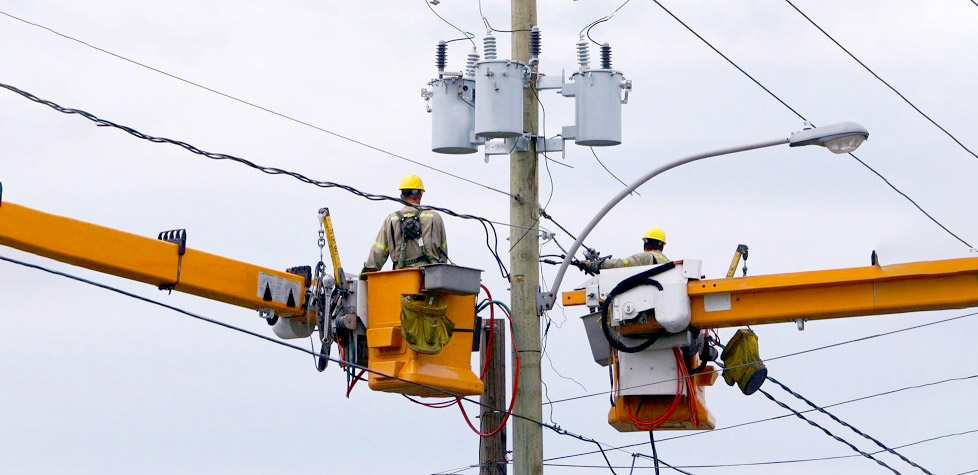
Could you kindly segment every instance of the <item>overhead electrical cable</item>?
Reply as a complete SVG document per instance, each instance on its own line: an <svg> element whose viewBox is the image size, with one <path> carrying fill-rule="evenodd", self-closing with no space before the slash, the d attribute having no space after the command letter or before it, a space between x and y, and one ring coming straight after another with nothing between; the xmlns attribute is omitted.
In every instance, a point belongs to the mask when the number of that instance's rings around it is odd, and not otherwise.
<svg viewBox="0 0 978 475"><path fill-rule="evenodd" d="M812 25L873 76L903 100L907 104L956 143L973 157L978 158L978 154L974 152L957 138L918 107L888 82L881 77L840 43L832 36L793 3L789 0L785 0L789 5Z"/></svg>
<svg viewBox="0 0 978 475"><path fill-rule="evenodd" d="M381 148L356 139L324 128L257 104L217 90L146 64L107 50L71 36L59 32L51 28L18 17L0 10L0 14L32 26L43 29L52 33L90 48L182 82L248 106L341 139L408 162L489 190L515 198L512 194L494 187L469 179L393 152Z"/></svg>
<svg viewBox="0 0 978 475"><path fill-rule="evenodd" d="M589 147L592 154L602 168L617 181L627 188L628 184L623 181L609 169L606 167L597 155L593 147ZM639 196L642 196L637 191L633 191L632 194Z"/></svg>
<svg viewBox="0 0 978 475"><path fill-rule="evenodd" d="M63 277L90 285L138 300L165 308L193 318L242 333L298 351L316 356L363 371L409 384L480 406L498 412L506 412L500 409L438 387L405 379L379 371L354 363L318 353L312 350L276 339L239 327L187 311L177 307L114 287L67 273L0 255L0 260ZM511 417L518 418L548 429L558 434L596 445L603 455L609 469L614 473L610 462L604 452L604 446L612 447L588 437L568 431L557 425L549 424L511 411Z"/></svg>
<svg viewBox="0 0 978 475"><path fill-rule="evenodd" d="M594 21L590 23L579 31L579 36L582 37L586 36L590 41L599 46L603 46L593 39L590 35L590 30L599 24L608 21L620 10L632 0L626 0L609 14Z"/></svg>
<svg viewBox="0 0 978 475"><path fill-rule="evenodd" d="M259 165L242 158L227 154L204 151L188 143L176 140L148 135L132 128L103 119L83 110L63 107L54 102L39 98L30 93L0 82L0 87L16 93L34 102L45 105L64 114L78 115L87 119L99 126L109 126L126 132L135 137L155 143L164 143L179 146L195 154L215 160L227 160L244 165L270 175L284 175L321 188L338 188L372 201L391 201L406 205L411 205L399 198L385 195L363 192L351 186L327 181L316 180L305 176L299 173L274 167ZM441 212L458 218L476 220L483 226L486 236L486 245L496 262L503 277L508 279L509 273L498 253L498 235L494 225L489 220L475 215L458 213L447 208L424 205L412 205L420 209L429 209ZM492 232L490 237L490 228Z"/></svg>
<svg viewBox="0 0 978 475"><path fill-rule="evenodd" d="M832 348L869 340L881 337L918 329L971 317L978 315L978 311L957 316L886 332L877 333L857 338L822 346L799 351L765 359L768 362L788 358ZM613 391L608 390L582 395L560 399L551 402L554 404L610 394ZM623 388L619 388L619 390L630 389L665 383L674 382L676 378L669 378L669 379ZM720 372L720 370L706 371L698 374L707 374Z"/></svg>
<svg viewBox="0 0 978 475"><path fill-rule="evenodd" d="M465 37L450 41L466 39L472 43L473 49L477 48L476 44L472 39L476 36L470 32L464 31L454 24L450 22L436 12L429 1L430 0L422 0L426 5L429 10L437 17L442 21L450 26L456 30Z"/></svg>
<svg viewBox="0 0 978 475"><path fill-rule="evenodd" d="M651 0L670 16L674 19L705 44L772 97L783 105L798 117L804 121L809 122L805 117L753 77L684 22L663 5L657 0ZM865 162L851 152L847 154L859 163L885 182L891 188L910 202L915 207L929 219L950 235L970 249L975 249L972 245L954 233L950 231L947 227L926 211L914 200L894 185L881 174Z"/></svg>
<svg viewBox="0 0 978 475"><path fill-rule="evenodd" d="M790 394L801 400L814 409L823 414L829 417L834 421L848 428L857 434L869 440L886 451L896 456L908 464L920 470L929 475L934 475L932 472L907 458L893 449L888 447L877 439L860 430L819 406L810 400L799 394L774 378L768 375L766 379L777 385Z"/></svg>
<svg viewBox="0 0 978 475"><path fill-rule="evenodd" d="M712 469L789 464L850 459L863 457L857 453L844 455L819 457L795 459L723 464L693 465L681 465L670 467L674 469ZM894 449L900 449L943 439L978 433L978 429L974 429L937 436L894 447ZM544 466L556 466L582 468L606 468L600 465L589 465L557 464L544 462ZM887 450L880 450L869 453L873 455L885 454ZM978 472L977 470L962 472L955 475L962 475ZM650 459L649 455L641 454L633 454L637 456ZM652 466L639 466L634 468L652 469ZM615 466L615 468L629 468L627 467ZM646 445L645 443L635 445Z"/></svg>

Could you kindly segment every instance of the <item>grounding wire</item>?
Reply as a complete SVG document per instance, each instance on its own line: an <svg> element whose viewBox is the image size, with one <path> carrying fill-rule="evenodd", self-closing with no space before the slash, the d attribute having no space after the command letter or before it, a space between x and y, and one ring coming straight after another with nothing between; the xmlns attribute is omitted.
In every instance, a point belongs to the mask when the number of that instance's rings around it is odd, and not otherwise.
<svg viewBox="0 0 978 475"><path fill-rule="evenodd" d="M664 11L710 48L747 77L759 87L801 119L807 121L805 117L766 87L727 56L715 47L708 41L679 18L657 0L651 0ZM951 231L939 221L926 211L905 193L901 191L872 167L851 152L847 154L855 159L862 165L884 181L888 185L911 203L929 219L956 239L971 249L975 248Z"/></svg>
<svg viewBox="0 0 978 475"><path fill-rule="evenodd" d="M925 113L908 99L899 91L881 77L840 43L794 4L789 0L785 0L793 9L803 17L824 35L873 76L888 88L923 117L949 137L963 149L977 159L978 155L974 152L938 123Z"/></svg>
<svg viewBox="0 0 978 475"><path fill-rule="evenodd" d="M217 90L146 64L107 50L71 36L64 34L46 26L23 19L0 10L0 14L32 26L46 30L54 34L125 61L204 90L248 106L338 138L370 149L417 165L425 168L516 199L512 194L494 187L472 180L390 151L381 148L356 139L324 128L260 105Z"/></svg>
<svg viewBox="0 0 978 475"><path fill-rule="evenodd" d="M340 360L334 357L321 354L303 347L282 341L239 327L207 317L143 296L78 276L0 255L0 260L63 277L90 285L168 309L184 315L242 333L311 355L321 357L338 364L343 364L353 368L409 384L480 406L498 412L506 412L500 409L438 387L405 379L398 376L385 373L354 363ZM612 473L615 473L604 450L604 446L612 447L611 444L605 444L591 438L565 430L558 425L552 425L511 411L511 417L521 419L548 429L558 434L574 438L581 441L595 444L599 449Z"/></svg>
<svg viewBox="0 0 978 475"><path fill-rule="evenodd" d="M486 243L498 266L503 278L508 279L509 273L498 254L498 235L494 226L487 219L474 215L458 213L447 208L424 205L413 205L399 198L385 195L363 192L351 186L327 181L322 181L309 178L299 173L278 168L259 165L245 159L228 154L208 152L182 141L148 135L132 128L103 119L83 110L62 107L54 102L39 98L30 93L0 82L0 87L12 91L32 101L49 107L61 113L79 115L93 122L98 126L109 126L126 132L135 137L155 143L164 143L179 146L192 153L215 160L228 160L245 165L269 175L283 175L291 177L301 182L313 185L322 188L338 188L371 201L390 201L423 209L435 210L457 218L477 220L483 227L486 235ZM490 238L490 228L493 232Z"/></svg>
<svg viewBox="0 0 978 475"><path fill-rule="evenodd" d="M933 473L885 445L877 439L867 434L829 412L803 396L794 391L776 379L768 375L765 380L770 381L780 387L785 391L801 400L814 409L826 415L836 422L848 428L857 434L874 443L881 448L890 453L896 456L908 464L930 475L934 475Z"/></svg>
<svg viewBox="0 0 978 475"><path fill-rule="evenodd" d="M589 147L592 154L602 168L617 181L627 188L628 184L623 181L607 168L600 159L595 152L593 147ZM642 196L637 191L633 191L632 194L639 196Z"/></svg>
<svg viewBox="0 0 978 475"><path fill-rule="evenodd" d="M473 49L477 49L477 46L473 39L476 36L470 32L464 31L454 24L450 22L443 17L435 11L429 0L422 0L426 5L431 12L443 22L447 24L456 30L463 35L466 39L472 43Z"/></svg>

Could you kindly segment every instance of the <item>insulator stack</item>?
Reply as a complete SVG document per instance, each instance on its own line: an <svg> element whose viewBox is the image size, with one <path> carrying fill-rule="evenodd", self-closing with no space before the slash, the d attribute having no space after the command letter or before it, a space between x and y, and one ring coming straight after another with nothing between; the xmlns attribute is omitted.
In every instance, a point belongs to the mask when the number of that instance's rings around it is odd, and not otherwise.
<svg viewBox="0 0 978 475"><path fill-rule="evenodd" d="M539 61L539 56L541 52L542 41L541 34L540 30L538 26L531 27L530 36L530 50L531 56L530 65L536 65Z"/></svg>
<svg viewBox="0 0 978 475"><path fill-rule="evenodd" d="M488 35L483 39L484 45L483 49L486 61L496 60L496 39L493 35Z"/></svg>
<svg viewBox="0 0 978 475"><path fill-rule="evenodd" d="M589 63L589 44L584 38L580 38L576 45L577 49L577 54L579 66L581 70L585 70L590 68Z"/></svg>
<svg viewBox="0 0 978 475"><path fill-rule="evenodd" d="M604 43L601 47L601 64L602 69L612 69L611 65L612 63L612 52L611 47L608 43Z"/></svg>
<svg viewBox="0 0 978 475"><path fill-rule="evenodd" d="M480 60L480 56L474 47L471 52L469 52L467 56L466 71L466 76L473 77L475 74L476 63Z"/></svg>
<svg viewBox="0 0 978 475"><path fill-rule="evenodd" d="M440 41L436 47L436 67L439 73L444 72L447 64L447 43L444 41Z"/></svg>

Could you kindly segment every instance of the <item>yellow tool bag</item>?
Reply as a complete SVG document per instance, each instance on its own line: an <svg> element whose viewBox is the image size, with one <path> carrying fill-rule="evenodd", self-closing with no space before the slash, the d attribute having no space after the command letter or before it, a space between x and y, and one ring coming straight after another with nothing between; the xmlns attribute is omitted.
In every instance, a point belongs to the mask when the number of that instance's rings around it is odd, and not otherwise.
<svg viewBox="0 0 978 475"><path fill-rule="evenodd" d="M721 358L724 362L723 378L727 384L731 386L736 382L743 394L750 395L759 389L767 376L767 369L759 357L758 336L751 330L740 329L729 341L721 354Z"/></svg>
<svg viewBox="0 0 978 475"><path fill-rule="evenodd" d="M400 317L402 332L409 348L419 353L431 355L440 353L442 349L451 339L455 325L447 316L448 306L442 303L440 297L433 295L406 293L402 295L402 307Z"/></svg>

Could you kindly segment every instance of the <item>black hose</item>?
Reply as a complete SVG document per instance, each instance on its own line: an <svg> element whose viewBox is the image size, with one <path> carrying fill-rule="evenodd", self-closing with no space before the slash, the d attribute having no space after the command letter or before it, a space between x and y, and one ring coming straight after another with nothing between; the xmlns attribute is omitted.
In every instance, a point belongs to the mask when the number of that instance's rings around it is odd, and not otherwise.
<svg viewBox="0 0 978 475"><path fill-rule="evenodd" d="M614 297L618 295L641 285L654 285L658 290L663 291L662 285L651 277L675 268L675 263L671 261L667 263L629 277L618 283L607 296L604 303L600 308L602 330L610 345L617 350L627 353L635 353L640 352L648 348L657 341L664 331L655 333L646 341L634 346L627 346L611 335L609 324L611 303Z"/></svg>

